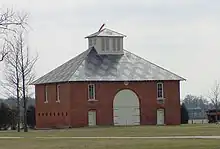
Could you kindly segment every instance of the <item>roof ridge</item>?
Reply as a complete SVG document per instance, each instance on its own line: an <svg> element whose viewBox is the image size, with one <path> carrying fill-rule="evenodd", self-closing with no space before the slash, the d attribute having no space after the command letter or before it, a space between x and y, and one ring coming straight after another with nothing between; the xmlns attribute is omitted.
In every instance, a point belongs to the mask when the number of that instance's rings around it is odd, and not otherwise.
<svg viewBox="0 0 220 149"><path fill-rule="evenodd" d="M108 28L105 28L101 29L101 30L86 36L85 38L87 38L99 36L104 36L100 34L104 32L103 31L107 30L108 31L115 33L113 34L118 34L118 36L122 36L125 37L127 36L123 34ZM117 36L116 35L116 37L117 37Z"/></svg>
<svg viewBox="0 0 220 149"><path fill-rule="evenodd" d="M88 53L85 55L85 56L78 65L75 70L70 76L68 79L69 82L70 80L75 73L81 65L85 60L85 59L88 55L92 49L93 48L90 48L85 51L81 53L82 54L86 52ZM78 57L80 55L80 53L78 56L75 57Z"/></svg>
<svg viewBox="0 0 220 149"><path fill-rule="evenodd" d="M171 71L160 66L148 60L146 60L146 59L141 57L136 54L124 49L123 50L136 56L141 59L142 59L147 62L151 64L164 70L180 78L184 80L186 80L186 79L176 74Z"/></svg>

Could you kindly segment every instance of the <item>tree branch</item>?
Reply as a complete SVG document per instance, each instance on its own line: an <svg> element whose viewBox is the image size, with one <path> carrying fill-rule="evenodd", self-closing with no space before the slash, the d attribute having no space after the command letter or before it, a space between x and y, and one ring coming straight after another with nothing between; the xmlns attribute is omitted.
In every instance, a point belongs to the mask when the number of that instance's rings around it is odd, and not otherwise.
<svg viewBox="0 0 220 149"><path fill-rule="evenodd" d="M1 53L1 56L0 61L3 61L6 56L8 53L8 52L4 53Z"/></svg>

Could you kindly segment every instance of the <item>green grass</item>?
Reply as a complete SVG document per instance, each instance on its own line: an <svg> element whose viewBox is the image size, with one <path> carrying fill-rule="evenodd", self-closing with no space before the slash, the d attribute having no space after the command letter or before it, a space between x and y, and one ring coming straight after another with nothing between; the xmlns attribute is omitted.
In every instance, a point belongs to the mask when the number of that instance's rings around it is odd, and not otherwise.
<svg viewBox="0 0 220 149"><path fill-rule="evenodd" d="M52 139L50 140L30 139L27 139L23 140L4 140L0 141L0 149L187 149L219 149L220 147L219 140L189 140L191 139L175 140L169 139L163 140L152 140L136 139L132 139L128 140L122 139L118 140L114 139L98 139L76 140L67 139L63 140L54 140Z"/></svg>
<svg viewBox="0 0 220 149"><path fill-rule="evenodd" d="M192 136L197 135L220 135L220 125L210 124L192 124L192 125L170 126L148 126L126 127L109 127L87 128L75 128L71 129L49 130L30 130L30 132L26 133L20 132L22 133L18 133L14 131L6 132L0 132L0 137L3 136L26 136L30 137L43 136L62 136L66 137L71 136L73 137L78 136L76 137L94 136L98 137L105 136L109 137L116 136L169 136L181 136L188 135Z"/></svg>
<svg viewBox="0 0 220 149"><path fill-rule="evenodd" d="M127 127L109 127L87 128L62 129L58 130L42 130L34 131L32 130L27 133L23 132L19 133L11 131L4 132L0 132L0 137L11 136L22 136L26 138L20 139L0 139L0 149L59 149L118 149L182 149L220 149L220 140L212 139L102 139L50 139L37 139L34 137L52 136L56 137L81 136L93 136L97 137L106 136L155 136L164 136L203 135L220 135L220 125L210 124L206 125L192 125L170 126L149 126Z"/></svg>

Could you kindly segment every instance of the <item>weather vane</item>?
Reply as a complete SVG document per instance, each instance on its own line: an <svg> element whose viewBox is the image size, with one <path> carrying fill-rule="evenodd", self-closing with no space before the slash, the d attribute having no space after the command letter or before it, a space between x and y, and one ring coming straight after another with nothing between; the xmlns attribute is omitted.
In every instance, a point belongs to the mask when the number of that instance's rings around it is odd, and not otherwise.
<svg viewBox="0 0 220 149"><path fill-rule="evenodd" d="M105 25L105 23L103 23L99 30L99 33Z"/></svg>

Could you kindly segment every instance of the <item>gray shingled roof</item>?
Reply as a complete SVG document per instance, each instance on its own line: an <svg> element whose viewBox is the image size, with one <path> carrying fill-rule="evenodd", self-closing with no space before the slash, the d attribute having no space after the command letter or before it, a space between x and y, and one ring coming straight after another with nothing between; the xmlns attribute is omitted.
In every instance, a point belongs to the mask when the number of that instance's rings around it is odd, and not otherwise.
<svg viewBox="0 0 220 149"><path fill-rule="evenodd" d="M87 50L79 55L60 66L33 82L32 84L40 84L73 81L132 81L155 80L178 80L183 81L185 79L169 71L150 62L128 51L124 50L124 55L98 55L95 49L93 48Z"/></svg>

